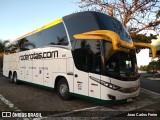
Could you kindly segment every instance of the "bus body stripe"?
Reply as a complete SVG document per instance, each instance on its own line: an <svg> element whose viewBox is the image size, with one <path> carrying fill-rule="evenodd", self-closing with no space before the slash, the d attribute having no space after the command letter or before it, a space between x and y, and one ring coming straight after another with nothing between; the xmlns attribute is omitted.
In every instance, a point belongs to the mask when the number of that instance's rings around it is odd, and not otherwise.
<svg viewBox="0 0 160 120"><path fill-rule="evenodd" d="M61 21L62 23L62 18L60 18L56 20L51 22L40 28L40 30L43 30L56 25L60 23Z"/></svg>
<svg viewBox="0 0 160 120"><path fill-rule="evenodd" d="M96 86L98 86L98 84L91 83L91 85Z"/></svg>

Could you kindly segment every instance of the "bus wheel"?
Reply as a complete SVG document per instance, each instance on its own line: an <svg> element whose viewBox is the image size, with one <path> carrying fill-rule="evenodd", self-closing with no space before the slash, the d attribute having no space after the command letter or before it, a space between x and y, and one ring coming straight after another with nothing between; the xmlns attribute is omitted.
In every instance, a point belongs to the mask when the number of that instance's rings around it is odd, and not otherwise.
<svg viewBox="0 0 160 120"><path fill-rule="evenodd" d="M61 99L65 100L69 100L70 99L70 95L69 88L68 84L65 78L61 78L58 83L57 89L58 95L59 95Z"/></svg>
<svg viewBox="0 0 160 120"><path fill-rule="evenodd" d="M16 85L18 83L17 78L17 74L15 72L13 75L13 80L12 80Z"/></svg>
<svg viewBox="0 0 160 120"><path fill-rule="evenodd" d="M8 77L10 80L12 84L14 82L12 77L13 77L11 72L9 72L9 75Z"/></svg>

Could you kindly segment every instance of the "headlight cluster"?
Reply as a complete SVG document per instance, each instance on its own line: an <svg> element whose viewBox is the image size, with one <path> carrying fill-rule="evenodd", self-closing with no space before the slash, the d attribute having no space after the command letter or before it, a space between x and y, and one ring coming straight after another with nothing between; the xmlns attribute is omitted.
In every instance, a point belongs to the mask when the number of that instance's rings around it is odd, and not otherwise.
<svg viewBox="0 0 160 120"><path fill-rule="evenodd" d="M100 80L94 77L90 76L91 79L99 83L104 86L114 90L116 90L120 89L120 87L115 85L102 80Z"/></svg>
<svg viewBox="0 0 160 120"><path fill-rule="evenodd" d="M116 90L120 89L120 87L113 84L109 83L105 81L102 81L102 79L100 84L104 85L105 86L114 90Z"/></svg>
<svg viewBox="0 0 160 120"><path fill-rule="evenodd" d="M139 88L139 86L135 87L129 88L120 88L118 91L125 93L131 93L136 92Z"/></svg>
<svg viewBox="0 0 160 120"><path fill-rule="evenodd" d="M137 91L139 88L139 86L130 88L122 88L118 86L111 83L105 82L107 81L100 80L94 77L90 76L90 78L98 83L99 83L104 86L114 90L117 90L124 93L131 93Z"/></svg>

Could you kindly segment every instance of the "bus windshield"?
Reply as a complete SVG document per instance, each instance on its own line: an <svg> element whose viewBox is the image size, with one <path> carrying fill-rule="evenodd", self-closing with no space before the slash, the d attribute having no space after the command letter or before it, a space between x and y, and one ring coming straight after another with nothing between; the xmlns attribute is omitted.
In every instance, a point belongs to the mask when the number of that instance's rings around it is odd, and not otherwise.
<svg viewBox="0 0 160 120"><path fill-rule="evenodd" d="M124 26L116 19L108 16L104 14L97 13L97 20L99 27L100 30L110 30L115 32L120 36L121 40L126 41L124 42L132 43L132 40L129 34Z"/></svg>
<svg viewBox="0 0 160 120"><path fill-rule="evenodd" d="M136 51L128 49L124 48L123 47L121 51L114 51L111 45L111 43L105 41L103 42L104 44L105 61L104 65L106 66L104 68L106 75L116 79L125 80L137 80L137 77L139 77L137 69L137 64L135 52Z"/></svg>

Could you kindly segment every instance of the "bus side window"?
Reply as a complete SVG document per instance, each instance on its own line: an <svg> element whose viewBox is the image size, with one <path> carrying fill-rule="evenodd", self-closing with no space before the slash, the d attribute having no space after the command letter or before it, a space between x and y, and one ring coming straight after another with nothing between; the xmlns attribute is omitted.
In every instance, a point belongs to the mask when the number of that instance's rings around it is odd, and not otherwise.
<svg viewBox="0 0 160 120"><path fill-rule="evenodd" d="M7 55L10 54L10 47L12 46L6 46L5 49L4 53Z"/></svg>
<svg viewBox="0 0 160 120"><path fill-rule="evenodd" d="M77 69L84 71L88 71L88 63L89 59L88 61L89 52L86 48L86 40L77 40L76 43L75 48L73 52L73 55L76 67L77 67Z"/></svg>
<svg viewBox="0 0 160 120"><path fill-rule="evenodd" d="M29 36L20 40L18 44L19 44L20 51L24 51L34 49L35 47L34 42L33 44L34 39L34 35L30 35L32 36Z"/></svg>
<svg viewBox="0 0 160 120"><path fill-rule="evenodd" d="M45 39L46 43L45 44L46 46L51 45L60 45L67 46L68 45L68 41L65 29L62 23L58 24L49 28L43 31L45 31Z"/></svg>
<svg viewBox="0 0 160 120"><path fill-rule="evenodd" d="M8 54L12 54L12 45L9 45L7 52Z"/></svg>
<svg viewBox="0 0 160 120"><path fill-rule="evenodd" d="M98 73L98 75L101 71L101 50L99 49L101 49L100 45L100 41L98 40L87 40L87 46L89 46L91 47L88 47L89 55L89 72L96 73Z"/></svg>
<svg viewBox="0 0 160 120"><path fill-rule="evenodd" d="M45 46L45 39L46 35L45 37L45 31L43 30L39 32L34 34L34 40L30 40L30 43L34 43L35 47L36 48L40 48L44 46Z"/></svg>
<svg viewBox="0 0 160 120"><path fill-rule="evenodd" d="M100 42L99 40L95 41L97 40L77 40L76 43L75 48L73 52L73 55L76 67L80 70L89 72L94 73L100 73L101 71L101 57L100 46Z"/></svg>
<svg viewBox="0 0 160 120"><path fill-rule="evenodd" d="M20 51L19 47L18 42L14 42L13 44L12 42L12 51L11 49L12 53L16 53Z"/></svg>

